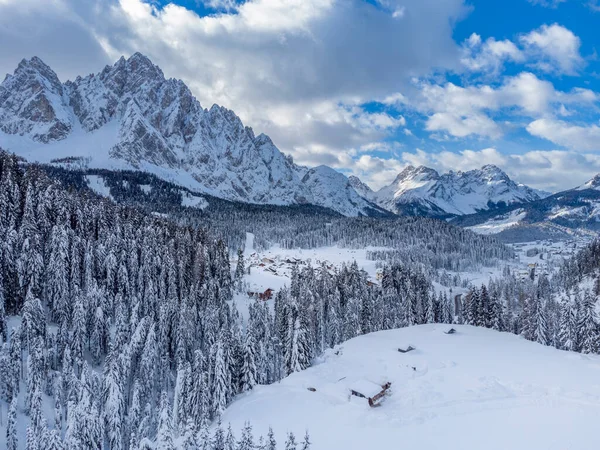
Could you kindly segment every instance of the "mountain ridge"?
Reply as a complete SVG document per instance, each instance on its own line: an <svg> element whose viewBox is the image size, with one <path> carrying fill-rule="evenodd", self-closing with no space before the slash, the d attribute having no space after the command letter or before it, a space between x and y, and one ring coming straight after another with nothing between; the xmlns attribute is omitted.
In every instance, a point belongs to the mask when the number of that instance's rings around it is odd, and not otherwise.
<svg viewBox="0 0 600 450"><path fill-rule="evenodd" d="M347 178L344 174L326 166L311 168L298 166L291 156L284 155L266 134L256 134L232 111L216 104L204 109L182 80L166 78L161 68L139 52L127 58L123 57L99 72L61 83L55 72L38 57L22 60L13 73L0 84L0 146L28 159L44 163L70 160L92 168L129 169L146 171L190 189L227 200L276 205L312 204L327 207L347 216L398 214L446 218L492 208L501 203L527 202L541 198L533 189L515 183L496 166L486 166L476 171L439 173L432 168L407 166L392 183L375 192L355 176Z"/></svg>

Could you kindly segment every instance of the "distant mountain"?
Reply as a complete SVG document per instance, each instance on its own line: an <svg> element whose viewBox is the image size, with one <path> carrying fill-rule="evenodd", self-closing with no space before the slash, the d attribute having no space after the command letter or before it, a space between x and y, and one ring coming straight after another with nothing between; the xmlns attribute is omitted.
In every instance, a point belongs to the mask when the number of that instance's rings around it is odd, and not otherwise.
<svg viewBox="0 0 600 450"><path fill-rule="evenodd" d="M349 176L348 181L351 187L360 195L364 198L372 202L376 202L376 193L367 185L363 182L356 176Z"/></svg>
<svg viewBox="0 0 600 450"><path fill-rule="evenodd" d="M528 203L511 205L501 208L453 218L450 223L469 228L476 232L484 234L494 234L506 241L524 241L549 237L565 237L577 233L597 233L600 229L600 173L579 187L554 194Z"/></svg>
<svg viewBox="0 0 600 450"><path fill-rule="evenodd" d="M123 58L98 73L61 83L54 71L37 57L21 61L13 75L8 75L0 86L0 146L30 160L48 163L75 164L79 167L140 170L152 173L166 180L194 190L225 199L250 203L283 205L306 204L326 206L346 215L355 216L378 210L358 196L343 174L327 175L320 169L304 180L307 169L298 167L275 146L269 137L263 134L256 136L251 128L245 126L234 112L216 105L205 110L182 81L165 78L162 70L139 52L127 59ZM335 182L333 186L320 185L328 182ZM335 192L335 202L329 196Z"/></svg>
<svg viewBox="0 0 600 450"><path fill-rule="evenodd" d="M333 209L347 216L355 216L357 212L365 216L378 216L391 215L389 212L370 202L363 196L359 195L356 189L354 180L361 181L354 177L348 178L341 173L327 166L322 165L315 168L308 170L302 179L303 184L312 192L314 198L319 198L319 205Z"/></svg>
<svg viewBox="0 0 600 450"><path fill-rule="evenodd" d="M487 165L478 170L450 172L441 175L433 169L422 166L416 167L408 166L397 176L393 183L372 194L371 198L382 207L397 214L420 215L444 218L463 215L519 203L525 203L538 200L547 194L516 183L509 178L507 174L494 165Z"/></svg>

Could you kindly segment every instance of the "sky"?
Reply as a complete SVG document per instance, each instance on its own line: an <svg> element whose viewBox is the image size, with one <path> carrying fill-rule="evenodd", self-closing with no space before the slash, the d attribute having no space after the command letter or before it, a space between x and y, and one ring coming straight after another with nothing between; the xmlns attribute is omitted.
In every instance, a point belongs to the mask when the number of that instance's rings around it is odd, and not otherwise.
<svg viewBox="0 0 600 450"><path fill-rule="evenodd" d="M162 68L166 76L183 80L206 109L216 103L231 109L257 133L266 132L283 152L291 154L297 163L312 166L325 164L362 179L375 189L390 183L406 165L425 165L441 171L469 170L496 163L516 181L553 192L580 185L600 171L600 63L597 52L600 48L600 0L71 0L0 0L0 74L12 73L21 59L37 55L53 68L63 81L99 71L106 65L139 50Z"/></svg>

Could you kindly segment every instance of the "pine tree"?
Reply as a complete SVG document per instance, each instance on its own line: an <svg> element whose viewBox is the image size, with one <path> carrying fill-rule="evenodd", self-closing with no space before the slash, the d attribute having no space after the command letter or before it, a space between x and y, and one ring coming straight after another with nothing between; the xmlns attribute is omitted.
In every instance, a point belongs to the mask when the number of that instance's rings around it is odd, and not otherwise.
<svg viewBox="0 0 600 450"><path fill-rule="evenodd" d="M242 393L252 389L257 383L257 371L256 362L257 358L256 351L256 344L254 340L253 332L250 329L246 334L246 339L243 354L243 361L241 377L242 385L241 387Z"/></svg>
<svg viewBox="0 0 600 450"><path fill-rule="evenodd" d="M297 445L296 441L295 436L292 432L290 432L285 443L285 450L295 450L297 449Z"/></svg>
<svg viewBox="0 0 600 450"><path fill-rule="evenodd" d="M225 434L224 434L221 422L219 417L216 429L215 430L212 441L212 450L225 450Z"/></svg>
<svg viewBox="0 0 600 450"><path fill-rule="evenodd" d="M543 345L549 345L549 340L546 313L541 298L536 296L533 301L533 315L532 320L534 327L534 340L539 343Z"/></svg>
<svg viewBox="0 0 600 450"><path fill-rule="evenodd" d="M192 420L188 418L185 423L185 425L183 429L182 436L181 450L198 450L196 435L196 428Z"/></svg>
<svg viewBox="0 0 600 450"><path fill-rule="evenodd" d="M18 446L17 427L17 404L18 400L17 396L14 396L10 404L8 412L6 434L6 446L7 450L17 450Z"/></svg>
<svg viewBox="0 0 600 450"><path fill-rule="evenodd" d="M241 437L237 445L236 450L254 450L255 446L254 445L254 441L252 433L252 428L248 421L246 422L242 430Z"/></svg>
<svg viewBox="0 0 600 450"><path fill-rule="evenodd" d="M0 276L0 344L7 342L8 336L8 331L6 311L5 302L4 291L2 279Z"/></svg>
<svg viewBox="0 0 600 450"><path fill-rule="evenodd" d="M228 426L224 444L225 446L225 450L235 450L236 446L236 442L231 425L230 423Z"/></svg>
<svg viewBox="0 0 600 450"><path fill-rule="evenodd" d="M565 296L560 306L560 316L558 340L559 348L570 351L575 350L575 345L577 340L576 336L577 332L577 325L575 308L572 306L570 301Z"/></svg>
<svg viewBox="0 0 600 450"><path fill-rule="evenodd" d="M305 434L301 449L302 450L310 450L311 443L310 440L309 435L307 430L305 433Z"/></svg>
<svg viewBox="0 0 600 450"><path fill-rule="evenodd" d="M174 450L173 435L173 430L171 420L171 408L166 391L161 394L160 409L157 435L156 440L156 450Z"/></svg>
<svg viewBox="0 0 600 450"><path fill-rule="evenodd" d="M219 339L215 345L214 355L214 370L212 390L212 406L213 410L217 416L221 416L227 405L227 400L231 383L231 377L227 363L224 346L222 339Z"/></svg>
<svg viewBox="0 0 600 450"><path fill-rule="evenodd" d="M595 310L595 300L590 292L586 291L583 298L581 314L578 325L579 345L580 343L581 352L588 354L597 352L598 346L598 327Z"/></svg>
<svg viewBox="0 0 600 450"><path fill-rule="evenodd" d="M243 288L243 280L245 273L245 267L244 254L242 249L240 248L237 253L238 258L236 268L234 279L236 290L239 292L241 292Z"/></svg>
<svg viewBox="0 0 600 450"><path fill-rule="evenodd" d="M117 354L111 349L106 360L103 382L104 422L107 442L112 450L121 450L124 445L125 429L124 431L125 417L125 407L124 390L122 384L125 378L120 355Z"/></svg>
<svg viewBox="0 0 600 450"><path fill-rule="evenodd" d="M277 445L274 434L273 430L270 426L267 437L267 439L266 450L275 450L277 449Z"/></svg>

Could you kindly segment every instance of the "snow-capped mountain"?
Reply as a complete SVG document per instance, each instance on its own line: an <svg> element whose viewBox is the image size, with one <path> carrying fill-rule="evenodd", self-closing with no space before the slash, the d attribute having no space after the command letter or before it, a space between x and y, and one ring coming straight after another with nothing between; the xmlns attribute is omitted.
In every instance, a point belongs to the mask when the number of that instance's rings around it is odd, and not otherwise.
<svg viewBox="0 0 600 450"><path fill-rule="evenodd" d="M349 176L348 181L350 185L359 195L368 200L372 202L376 202L376 194L368 185L361 181L358 177L354 176Z"/></svg>
<svg viewBox="0 0 600 450"><path fill-rule="evenodd" d="M495 234L507 241L524 241L549 237L558 238L570 236L574 233L594 233L600 230L600 174L578 187L561 192L527 203L510 205L492 210L478 212L474 214L454 217L450 223L468 228L478 233L487 234Z"/></svg>
<svg viewBox="0 0 600 450"><path fill-rule="evenodd" d="M261 134L256 136L251 128L245 126L234 112L217 105L205 110L181 80L166 79L160 68L143 55L137 53L127 59L122 58L99 73L61 83L54 71L37 57L22 61L12 75L8 75L0 87L0 146L28 159L45 163L71 161L93 168L145 170L174 183L221 198L251 203L288 205L310 203L331 208L345 215L361 215L370 208L350 185L338 192L338 186L320 186L321 182L345 182L345 175L309 177L303 182L306 170L297 166L276 147L268 136Z"/></svg>
<svg viewBox="0 0 600 450"><path fill-rule="evenodd" d="M600 174L597 174L591 179L582 185L574 189L581 191L590 189L595 190L600 190Z"/></svg>
<svg viewBox="0 0 600 450"><path fill-rule="evenodd" d="M337 211L347 216L354 216L356 211L365 216L385 215L387 212L358 194L353 184L352 180L348 178L341 173L327 166L322 165L307 171L302 180L314 197L320 199L320 205ZM359 181L357 177L349 177Z"/></svg>
<svg viewBox="0 0 600 450"><path fill-rule="evenodd" d="M535 201L547 194L516 183L509 178L507 174L494 165L487 165L478 170L450 172L441 175L433 169L422 166L416 167L408 166L397 176L393 183L374 193L374 200L382 207L398 214L425 215L436 217L444 217L470 214L480 211L504 205Z"/></svg>

